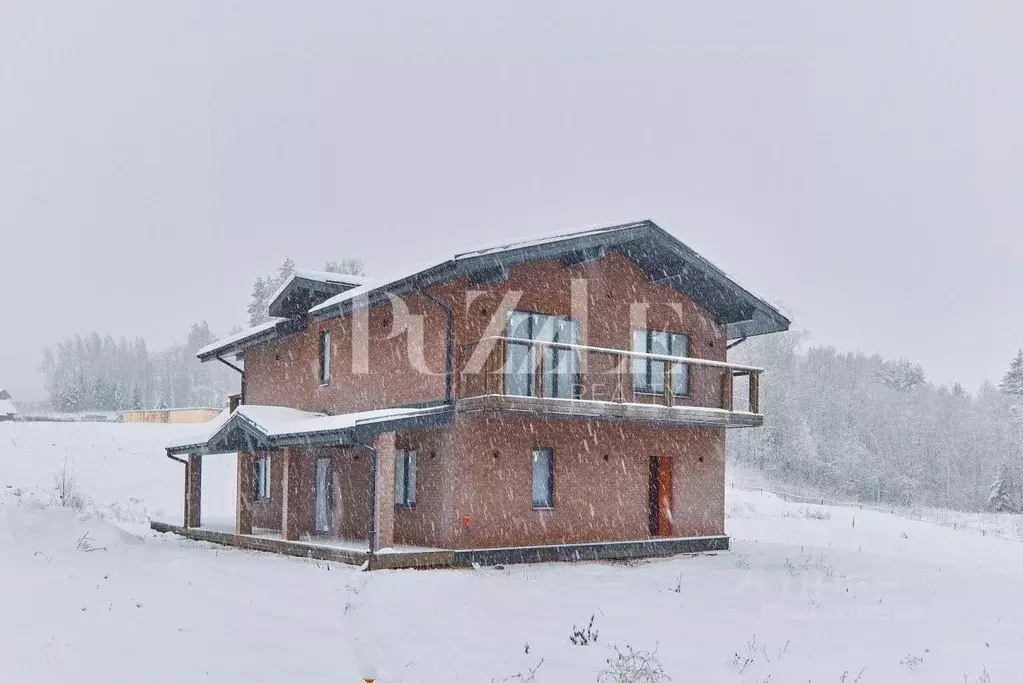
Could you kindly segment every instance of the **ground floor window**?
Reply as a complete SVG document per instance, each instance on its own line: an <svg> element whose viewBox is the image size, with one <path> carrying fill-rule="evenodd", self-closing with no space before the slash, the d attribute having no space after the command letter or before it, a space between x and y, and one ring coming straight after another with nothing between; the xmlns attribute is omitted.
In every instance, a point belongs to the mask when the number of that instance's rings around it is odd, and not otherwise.
<svg viewBox="0 0 1023 683"><path fill-rule="evenodd" d="M255 496L255 501L266 501L270 499L270 455L264 455L256 458L254 462Z"/></svg>
<svg viewBox="0 0 1023 683"><path fill-rule="evenodd" d="M416 463L416 453L413 449L406 451L397 451L395 455L395 506L413 507L415 503Z"/></svg>
<svg viewBox="0 0 1023 683"><path fill-rule="evenodd" d="M554 498L554 491L553 448L534 448L532 455L532 504L534 509L553 508Z"/></svg>

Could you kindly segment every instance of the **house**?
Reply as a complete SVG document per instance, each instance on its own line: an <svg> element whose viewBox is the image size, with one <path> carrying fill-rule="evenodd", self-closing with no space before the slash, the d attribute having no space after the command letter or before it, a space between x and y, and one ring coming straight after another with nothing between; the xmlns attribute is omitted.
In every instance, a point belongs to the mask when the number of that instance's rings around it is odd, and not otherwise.
<svg viewBox="0 0 1023 683"><path fill-rule="evenodd" d="M10 393L5 389L0 389L0 421L9 421L15 419L18 412L14 407Z"/></svg>
<svg viewBox="0 0 1023 683"><path fill-rule="evenodd" d="M728 548L724 527L725 440L728 429L760 426L760 369L728 363L727 349L749 337L786 330L790 321L653 222L643 221L463 253L424 269L384 282L298 270L273 298L268 322L210 345L197 354L202 362L222 362L242 373L242 393L226 411L195 434L168 445L167 456L186 464L184 525L153 522L156 529L239 546L388 567L646 556ZM232 529L203 528L200 507L203 458L237 457L236 518Z"/></svg>

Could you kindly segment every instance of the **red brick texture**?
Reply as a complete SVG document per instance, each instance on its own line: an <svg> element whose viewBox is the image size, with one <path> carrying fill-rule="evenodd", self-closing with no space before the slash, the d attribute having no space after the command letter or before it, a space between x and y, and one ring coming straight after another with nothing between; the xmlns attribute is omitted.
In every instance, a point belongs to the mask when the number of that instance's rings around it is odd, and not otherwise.
<svg viewBox="0 0 1023 683"><path fill-rule="evenodd" d="M385 435L375 441L380 456L376 494L380 548L393 543L459 549L649 539L649 457L673 457L672 536L723 535L725 431L630 422L541 419L518 413L459 413L453 426ZM384 305L365 314L311 324L307 330L246 352L246 403L279 405L334 414L441 400L444 396L445 316L421 296L405 298L411 312L421 315L425 348L417 335L393 335L391 311ZM647 327L690 335L690 356L726 361L726 335L711 315L672 288L651 282L627 259L612 251L600 260L569 268L556 261L540 261L511 268L508 280L474 288L464 279L433 287L430 292L453 309L456 346L456 398L484 394L483 376L462 372L478 339L505 332L486 328L495 312L502 321L508 308L560 315L580 314L578 302L585 299L587 314L580 317L584 344L631 350L634 326L629 311L644 303ZM281 529L289 539L313 532L315 513L315 457L332 457L333 536L366 539L370 525L370 454L361 448L289 449L271 454L271 493L269 501L251 501L251 459L239 455L239 530L249 522L256 528ZM534 510L531 503L531 457L535 446L554 449L554 509ZM394 452L397 448L417 450L417 497L413 509L393 507ZM691 367L691 396L678 401L685 405L721 407L723 370ZM591 355L585 370L583 398L610 400L615 360ZM319 332L330 329L332 342L332 378L328 386L319 386ZM353 338L369 330L369 374L352 372ZM626 400L632 400L631 373L625 368ZM421 372L416 358L422 358L430 372ZM517 302L505 297L522 291Z"/></svg>

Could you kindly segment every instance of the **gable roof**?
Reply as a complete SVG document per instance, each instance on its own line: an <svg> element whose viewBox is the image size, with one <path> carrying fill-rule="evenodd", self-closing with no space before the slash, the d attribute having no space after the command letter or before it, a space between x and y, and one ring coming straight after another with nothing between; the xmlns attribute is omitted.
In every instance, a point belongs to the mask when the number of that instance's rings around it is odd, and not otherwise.
<svg viewBox="0 0 1023 683"><path fill-rule="evenodd" d="M271 297L269 307L269 314L273 317L287 317L304 314L314 305L329 297L356 287L370 284L371 279L366 277L339 273L301 269L296 269Z"/></svg>
<svg viewBox="0 0 1023 683"><path fill-rule="evenodd" d="M389 295L406 295L440 283L463 277L478 285L503 279L512 266L537 260L557 258L568 266L603 256L609 250L617 251L642 269L649 280L669 286L686 295L726 325L728 340L788 330L790 322L777 308L754 295L717 267L650 220L636 222L552 235L459 253L445 261L380 282L356 276L297 271L276 294L271 314L288 312L288 317L280 317L200 349L197 355L203 361L243 352L247 349L306 328L305 312L318 321L346 315L355 310L385 302ZM323 295L330 286L341 289L321 302L306 309L285 307L284 300L300 288Z"/></svg>
<svg viewBox="0 0 1023 683"><path fill-rule="evenodd" d="M718 268L650 220L545 237L456 254L451 259L379 284L368 284L342 292L311 308L309 312L315 321L345 315L356 309L385 301L388 295L403 295L460 277L468 277L475 285L503 279L512 266L536 260L558 258L569 265L600 257L608 250L615 250L634 262L651 280L667 285L685 294L727 326L728 338L732 339L787 330L791 323L778 309L752 294Z"/></svg>

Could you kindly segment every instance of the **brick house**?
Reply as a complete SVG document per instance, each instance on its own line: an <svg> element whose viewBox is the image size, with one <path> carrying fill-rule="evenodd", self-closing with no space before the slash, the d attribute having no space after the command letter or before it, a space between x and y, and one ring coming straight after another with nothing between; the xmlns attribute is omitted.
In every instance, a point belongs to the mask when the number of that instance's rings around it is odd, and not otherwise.
<svg viewBox="0 0 1023 683"><path fill-rule="evenodd" d="M761 426L759 403L760 369L727 363L727 348L751 336L787 330L789 320L655 224L644 221L464 253L413 274L380 283L344 275L297 271L273 298L268 322L200 350L199 360L224 362L242 373L242 396L198 434L171 443L167 456L186 464L185 520L182 526L154 522L154 528L240 546L382 566L418 566L559 559L636 557L729 547L723 528L726 430ZM200 514L202 458L237 456L237 503L234 529L204 529Z"/></svg>

